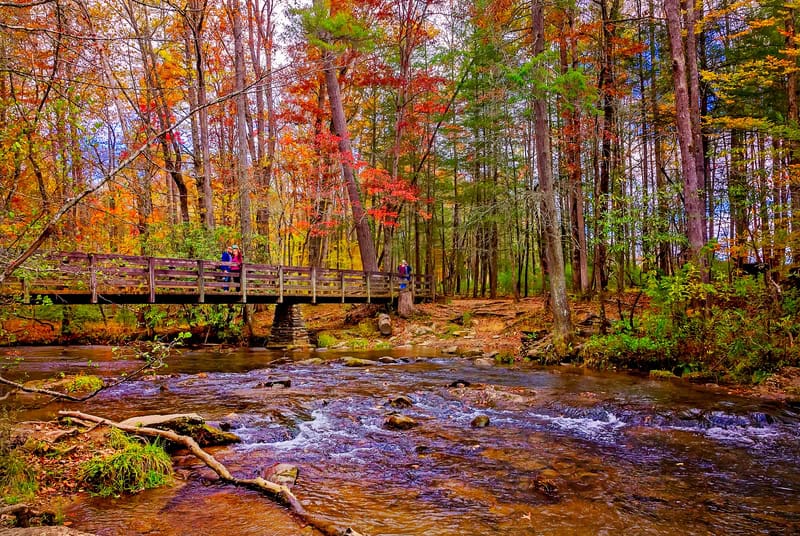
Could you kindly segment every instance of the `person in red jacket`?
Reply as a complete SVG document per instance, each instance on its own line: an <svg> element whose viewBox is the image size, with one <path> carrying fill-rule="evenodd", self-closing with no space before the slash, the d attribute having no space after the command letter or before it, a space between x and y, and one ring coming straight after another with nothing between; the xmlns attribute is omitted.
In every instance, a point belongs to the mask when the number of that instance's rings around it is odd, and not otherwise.
<svg viewBox="0 0 800 536"><path fill-rule="evenodd" d="M240 283L241 279L241 273L243 261L243 256L241 251L236 244L231 247L232 251L231 260L231 268L230 268L232 279L236 286L236 290L240 291L241 287Z"/></svg>

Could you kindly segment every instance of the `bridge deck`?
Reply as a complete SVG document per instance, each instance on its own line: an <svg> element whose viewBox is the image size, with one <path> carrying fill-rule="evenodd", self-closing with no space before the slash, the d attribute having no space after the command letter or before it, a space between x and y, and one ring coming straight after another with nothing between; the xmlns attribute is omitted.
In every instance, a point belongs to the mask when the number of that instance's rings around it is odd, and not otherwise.
<svg viewBox="0 0 800 536"><path fill-rule="evenodd" d="M64 304L117 303L348 303L387 303L397 298L401 281L397 274L387 273L252 264L244 263L238 282L234 280L234 273L222 269L229 264L216 261L146 257L108 254L60 253L51 255L38 265L26 267L24 275L8 279L0 289L1 294L24 296L26 301L36 302L44 298ZM434 298L432 277L424 275L414 275L410 284L416 300Z"/></svg>

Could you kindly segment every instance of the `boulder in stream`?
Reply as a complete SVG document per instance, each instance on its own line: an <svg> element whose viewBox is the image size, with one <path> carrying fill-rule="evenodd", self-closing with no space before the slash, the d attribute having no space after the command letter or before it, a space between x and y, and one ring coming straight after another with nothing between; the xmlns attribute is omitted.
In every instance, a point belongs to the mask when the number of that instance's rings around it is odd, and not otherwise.
<svg viewBox="0 0 800 536"><path fill-rule="evenodd" d="M407 416L399 414L393 414L388 416L384 422L384 427L394 430L408 430L419 425L415 420Z"/></svg>
<svg viewBox="0 0 800 536"><path fill-rule="evenodd" d="M191 437L202 447L237 443L242 440L236 435L207 424L203 418L196 414L169 414L165 415L148 415L133 417L121 422L120 424L135 427L149 427L164 430L171 430L179 434Z"/></svg>
<svg viewBox="0 0 800 536"><path fill-rule="evenodd" d="M478 415L474 418L473 418L470 424L473 428L481 428L489 426L490 420L488 416L484 415Z"/></svg>
<svg viewBox="0 0 800 536"><path fill-rule="evenodd" d="M407 396L403 395L399 395L390 399L388 403L392 407L400 409L410 407L413 405L413 401Z"/></svg>
<svg viewBox="0 0 800 536"><path fill-rule="evenodd" d="M256 384L256 388L287 388L291 387L291 379L286 378L284 379L270 379L260 382Z"/></svg>
<svg viewBox="0 0 800 536"><path fill-rule="evenodd" d="M287 463L278 463L264 470L263 475L264 479L277 484L282 485L293 486L296 482L300 470L295 466Z"/></svg>
<svg viewBox="0 0 800 536"><path fill-rule="evenodd" d="M371 360L358 358L350 356L341 357L341 361L344 366L351 367L361 367L376 366L380 364L378 361Z"/></svg>

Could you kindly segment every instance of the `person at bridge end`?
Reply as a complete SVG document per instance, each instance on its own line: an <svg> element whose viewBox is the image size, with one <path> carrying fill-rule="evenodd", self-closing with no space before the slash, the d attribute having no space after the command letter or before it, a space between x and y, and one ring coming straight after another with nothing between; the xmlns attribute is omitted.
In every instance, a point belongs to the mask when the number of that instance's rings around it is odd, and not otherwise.
<svg viewBox="0 0 800 536"><path fill-rule="evenodd" d="M400 279L400 289L404 291L407 287L410 281L412 270L411 266L407 262L406 260L402 260L398 268L398 272Z"/></svg>

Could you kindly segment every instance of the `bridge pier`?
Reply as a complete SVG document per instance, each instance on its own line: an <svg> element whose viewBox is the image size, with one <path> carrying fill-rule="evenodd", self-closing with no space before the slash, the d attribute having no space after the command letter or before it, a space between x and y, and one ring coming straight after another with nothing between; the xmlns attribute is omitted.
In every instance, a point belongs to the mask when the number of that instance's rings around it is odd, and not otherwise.
<svg viewBox="0 0 800 536"><path fill-rule="evenodd" d="M269 340L269 346L285 346L289 345L300 346L309 346L310 344L307 330L302 315L299 304L276 303L273 323Z"/></svg>

